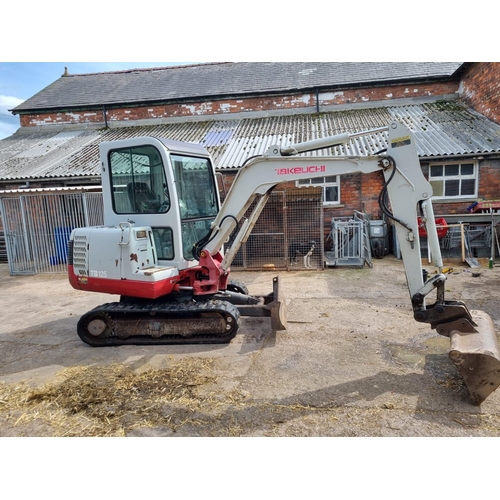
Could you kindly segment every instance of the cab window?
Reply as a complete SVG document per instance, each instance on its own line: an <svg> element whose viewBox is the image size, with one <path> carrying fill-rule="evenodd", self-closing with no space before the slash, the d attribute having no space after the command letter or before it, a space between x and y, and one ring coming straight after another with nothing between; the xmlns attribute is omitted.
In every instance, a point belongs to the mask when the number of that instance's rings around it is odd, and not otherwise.
<svg viewBox="0 0 500 500"><path fill-rule="evenodd" d="M162 160L158 150L152 146L140 146L113 150L109 154L109 158L113 203L114 211L118 214L132 214L143 213L147 214L158 213L166 213L170 208L170 198Z"/></svg>

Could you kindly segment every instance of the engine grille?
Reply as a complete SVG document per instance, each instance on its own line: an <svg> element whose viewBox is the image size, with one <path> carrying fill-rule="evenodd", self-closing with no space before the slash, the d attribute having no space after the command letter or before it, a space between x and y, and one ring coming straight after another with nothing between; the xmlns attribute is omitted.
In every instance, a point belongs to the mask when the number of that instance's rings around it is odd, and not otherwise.
<svg viewBox="0 0 500 500"><path fill-rule="evenodd" d="M88 259L87 251L88 247L87 242L87 237L84 235L75 235L73 242L73 264L75 271L79 274L86 274Z"/></svg>

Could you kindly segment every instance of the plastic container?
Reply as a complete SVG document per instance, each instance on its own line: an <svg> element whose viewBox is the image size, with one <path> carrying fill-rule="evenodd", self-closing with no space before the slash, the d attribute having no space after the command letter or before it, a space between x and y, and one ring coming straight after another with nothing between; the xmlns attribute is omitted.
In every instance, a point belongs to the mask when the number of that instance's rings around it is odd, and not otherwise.
<svg viewBox="0 0 500 500"><path fill-rule="evenodd" d="M376 258L380 259L389 253L389 249L388 226L386 220L375 220L369 222L370 242L372 255Z"/></svg>
<svg viewBox="0 0 500 500"><path fill-rule="evenodd" d="M386 221L382 220L374 220L369 222L370 228L370 238L383 238L387 237L388 232L387 225Z"/></svg>
<svg viewBox="0 0 500 500"><path fill-rule="evenodd" d="M443 226L443 227L436 227L438 238L442 238L446 236L448 231L448 224L444 218L436 218L435 220L436 226ZM420 237L427 237L427 233L422 219L418 216L418 231Z"/></svg>
<svg viewBox="0 0 500 500"><path fill-rule="evenodd" d="M55 233L56 253L57 263L65 264L67 262L68 244L69 239L71 234L72 228L66 227L55 228Z"/></svg>

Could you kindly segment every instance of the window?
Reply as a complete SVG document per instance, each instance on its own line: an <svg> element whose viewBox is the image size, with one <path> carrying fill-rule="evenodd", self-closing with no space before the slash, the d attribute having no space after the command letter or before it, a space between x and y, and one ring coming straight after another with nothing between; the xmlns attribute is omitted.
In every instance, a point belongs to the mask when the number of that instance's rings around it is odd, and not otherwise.
<svg viewBox="0 0 500 500"><path fill-rule="evenodd" d="M157 253L158 260L174 260L174 254L173 233L171 228L165 227L163 228L152 228L153 236Z"/></svg>
<svg viewBox="0 0 500 500"><path fill-rule="evenodd" d="M323 201L324 205L336 205L340 203L340 176L328 176L324 177L320 177L311 179L302 179L297 181L296 186L299 187L317 186L323 188Z"/></svg>
<svg viewBox="0 0 500 500"><path fill-rule="evenodd" d="M182 156L172 154L171 156L180 208L181 219L190 219L206 217L215 217L218 212L218 205L216 187L212 168L208 159Z"/></svg>
<svg viewBox="0 0 500 500"><path fill-rule="evenodd" d="M181 228L184 260L194 260L193 246L211 231L211 225L219 210L219 200L212 166L208 158L191 157L172 154L171 159L173 169L181 219Z"/></svg>
<svg viewBox="0 0 500 500"><path fill-rule="evenodd" d="M462 163L429 164L429 181L432 186L434 198L460 198L465 197L469 198L477 196L477 172L478 170L476 162L466 162Z"/></svg>
<svg viewBox="0 0 500 500"><path fill-rule="evenodd" d="M115 150L110 152L110 170L112 189L114 210L116 214L139 213L166 213L170 207L170 200L162 161L159 152L153 146L142 146Z"/></svg>
<svg viewBox="0 0 500 500"><path fill-rule="evenodd" d="M197 158L172 154L171 158L176 184L180 213L182 221L181 226L183 250L183 257L187 260L193 260L193 246L211 231L211 224L219 211L219 203L213 171L210 161L206 158Z"/></svg>

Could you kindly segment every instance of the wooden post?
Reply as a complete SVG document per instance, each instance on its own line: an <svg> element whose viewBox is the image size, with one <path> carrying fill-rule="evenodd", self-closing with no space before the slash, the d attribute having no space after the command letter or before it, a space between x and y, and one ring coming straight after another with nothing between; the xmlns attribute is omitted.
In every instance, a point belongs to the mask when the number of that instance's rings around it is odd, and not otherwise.
<svg viewBox="0 0 500 500"><path fill-rule="evenodd" d="M460 224L461 238L461 244L462 258L462 262L465 262L465 254L464 235L464 225L462 224Z"/></svg>

